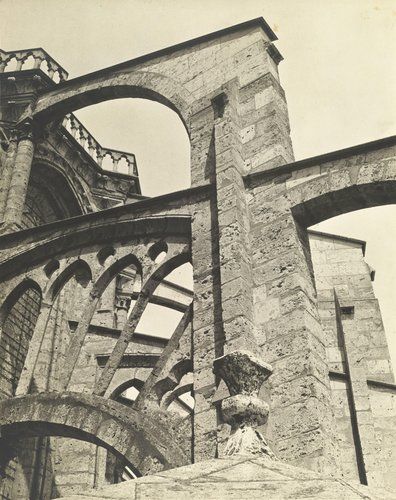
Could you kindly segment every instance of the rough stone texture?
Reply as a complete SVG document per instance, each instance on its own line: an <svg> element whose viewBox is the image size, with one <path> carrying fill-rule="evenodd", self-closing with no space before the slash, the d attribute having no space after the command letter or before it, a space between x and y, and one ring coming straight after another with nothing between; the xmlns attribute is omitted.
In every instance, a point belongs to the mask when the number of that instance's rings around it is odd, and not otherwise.
<svg viewBox="0 0 396 500"><path fill-rule="evenodd" d="M373 491L366 487L354 485L349 485L343 481L271 460L267 458L257 458L240 457L232 459L223 459L211 460L132 481L128 481L116 486L97 491L83 492L79 495L64 497L65 500L124 499L146 499L161 498L170 500L187 498L196 499L208 498L214 500L226 498L235 499L247 498L260 499L267 497L273 499L329 499L339 498L347 500L352 499L394 499L393 493L383 489Z"/></svg>
<svg viewBox="0 0 396 500"><path fill-rule="evenodd" d="M3 161L2 180L0 191L0 217L3 222L2 232L7 232L9 227L26 228L110 207L134 198L141 198L139 182L136 175L131 176L117 171L117 164L113 165L114 171L103 170L98 164L100 157L92 156L97 142L85 129L78 136L77 130L68 131L65 127L53 124L44 129L29 121L18 123L21 113L39 91L50 88L55 84L36 74L32 77L31 72L20 71L15 73L15 85L10 85L6 74L0 72L2 95L1 122L9 138L6 154ZM41 82L37 88L37 77ZM34 136L34 143L30 142ZM30 168L32 173L29 178Z"/></svg>
<svg viewBox="0 0 396 500"><path fill-rule="evenodd" d="M131 477L190 462L198 462L190 468L173 470L170 476L154 475L105 491L106 498L206 497L255 498L267 490L273 498L370 498L369 490L351 486L328 475L391 487L394 467L395 391L379 309L368 280L369 272L352 244L308 233L307 228L334 215L396 201L395 137L293 163L286 102L276 67L282 58L272 43L277 38L261 18L207 36L55 85L39 68L23 71L24 51L0 56L20 58L17 71L0 75L6 98L1 106L1 124L8 139L1 144L0 212L3 222L0 239L1 413L2 498L50 499L118 481L123 474ZM140 195L137 176L102 170L103 149L70 112L107 99L129 96L155 100L176 110L188 131L191 145L192 188L150 199ZM214 371L214 360L247 350L260 366L270 362L274 372L268 381L255 377L249 394L232 394L246 375L246 365L227 388L226 374ZM170 307L184 316L169 339L139 333L139 321L151 305ZM230 436L235 436L236 451L258 450L268 456L267 446L243 447L238 443L265 435L277 458L318 472L297 469L282 462L242 459L214 460L225 453ZM220 409L228 406L242 416L250 406L270 417L265 425L232 429ZM166 282L167 274L189 262L193 266L194 293ZM29 327L14 322L30 289L41 295L40 311L28 307ZM108 151L116 165L133 154ZM31 438L22 452L17 434ZM141 393L135 401L126 395L132 388ZM181 398L190 393L193 405ZM387 498L384 491L370 497ZM354 305L354 319L346 315ZM42 178L51 183L51 193ZM155 260L163 251L164 261Z"/></svg>
<svg viewBox="0 0 396 500"><path fill-rule="evenodd" d="M16 436L20 439L25 435L52 435L77 437L86 435L85 440L104 444L126 460L126 463L133 464L144 473L146 467L151 470L151 463L158 463L160 469L174 465L182 465L186 460L184 453L170 439L172 429L161 429L155 421L155 412L150 418L137 412L96 396L64 392L62 394L54 393L41 393L37 395L30 395L7 399L1 402L0 424L2 428L2 439L4 443Z"/></svg>
<svg viewBox="0 0 396 500"><path fill-rule="evenodd" d="M370 484L384 485L395 488L395 478L388 471L394 469L396 463L394 452L396 444L393 435L389 431L396 414L395 403L396 394L392 386L394 382L389 353L378 302L374 294L372 283L375 271L364 261L365 242L320 233L310 232L310 243L318 297L319 311L326 336L326 351L329 364L331 385L338 431L337 435L343 455L342 470L344 478L357 480L363 476Z"/></svg>

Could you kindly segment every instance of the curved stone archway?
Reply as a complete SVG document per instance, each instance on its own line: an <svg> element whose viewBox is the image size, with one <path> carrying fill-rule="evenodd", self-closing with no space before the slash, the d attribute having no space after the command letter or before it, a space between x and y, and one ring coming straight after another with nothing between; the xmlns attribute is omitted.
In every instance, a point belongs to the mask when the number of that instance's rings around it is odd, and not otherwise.
<svg viewBox="0 0 396 500"><path fill-rule="evenodd" d="M178 429L166 428L158 419L154 419L131 408L126 408L119 403L96 396L79 393L66 392L62 393L42 393L12 398L0 402L0 430L2 443L8 443L28 437L47 436L63 436L90 442L106 448L143 475L160 470L184 465L190 463L183 451L177 444L174 437ZM5 450L8 446L0 447Z"/></svg>
<svg viewBox="0 0 396 500"><path fill-rule="evenodd" d="M336 216L361 209L396 203L396 161L394 148L395 138L378 141L382 147L350 156L346 155L336 161L319 162L315 167L308 165L306 169L296 169L292 174L292 179L286 182L288 196L292 203L292 211L296 218L306 227L313 225ZM305 178L306 182L300 182ZM296 185L292 184L297 181Z"/></svg>
<svg viewBox="0 0 396 500"><path fill-rule="evenodd" d="M35 153L32 168L30 182L43 185L43 179L48 179L52 188L52 194L56 199L59 206L58 211L60 211L59 218L67 218L88 213L86 200L89 194L84 188L81 181L76 174L65 160L61 159L62 157L53 152L51 159L40 151ZM53 220L45 220L46 224Z"/></svg>
<svg viewBox="0 0 396 500"><path fill-rule="evenodd" d="M1 279L20 273L20 269L26 269L26 266L32 267L62 255L67 252L92 246L92 242L101 245L111 244L117 242L121 239L125 241L143 237L148 238L175 237L181 242L188 244L191 236L191 221L190 216L182 215L155 215L142 218L133 214L129 215L131 207L127 206L108 210L104 213L97 213L62 221L63 231L59 230L56 222L39 228L28 229L21 237L23 241L16 242L25 246L25 252L20 252L12 239L8 247L0 250L0 257L4 257L0 264L0 275ZM56 227L57 231L53 232Z"/></svg>
<svg viewBox="0 0 396 500"><path fill-rule="evenodd" d="M129 69L117 74L110 72L108 67L105 73L100 72L71 80L40 96L34 106L26 111L20 121L26 120L29 116L43 123L46 123L60 118L69 113L93 104L109 100L127 97L149 99L165 105L178 114L189 133L189 124L190 108L194 98L182 85L171 78L162 74L148 71L136 71Z"/></svg>

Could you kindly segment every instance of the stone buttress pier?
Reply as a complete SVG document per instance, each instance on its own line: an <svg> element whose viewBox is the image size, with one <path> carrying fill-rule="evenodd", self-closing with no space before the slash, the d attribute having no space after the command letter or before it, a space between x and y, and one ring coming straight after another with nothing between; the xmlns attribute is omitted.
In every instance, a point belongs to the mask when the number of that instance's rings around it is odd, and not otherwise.
<svg viewBox="0 0 396 500"><path fill-rule="evenodd" d="M359 481L364 485L394 487L396 390L381 318L359 242L309 231L311 225L347 212L396 202L396 137L391 137L302 160L294 161L286 100L277 68L283 57L275 47L276 35L262 17L69 80L65 71L42 48L0 52L0 83L6 99L1 100L0 273L0 498L44 500L89 492L100 498L101 487L136 477L149 475L115 489L124 498L138 498L141 491L149 498L167 497L190 486L178 474L194 482L194 498L206 497L197 478L204 477L214 495L218 489L206 477L225 466L228 482L241 477L241 484L231 486L256 494L267 488L285 495L306 496L306 487L323 499L332 490L356 499L369 494L342 481ZM81 108L115 98L145 98L169 107L178 115L191 143L191 187L148 199L141 191L135 154L103 147L73 113ZM159 307L180 314L171 333L140 331L145 314L159 315ZM191 272L193 290L171 280L173 271ZM226 496L229 486L216 479L219 488ZM248 484L253 477L258 485L255 493ZM101 498L114 498L108 489ZM34 67L24 69L30 57ZM7 68L16 60L16 71Z"/></svg>

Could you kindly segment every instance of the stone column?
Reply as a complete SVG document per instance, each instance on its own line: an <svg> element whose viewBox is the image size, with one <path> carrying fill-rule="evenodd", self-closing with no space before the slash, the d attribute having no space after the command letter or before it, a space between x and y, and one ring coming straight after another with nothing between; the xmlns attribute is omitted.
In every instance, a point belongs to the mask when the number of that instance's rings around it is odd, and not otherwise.
<svg viewBox="0 0 396 500"><path fill-rule="evenodd" d="M6 154L4 156L4 162L1 169L0 197L0 214L1 220L4 220L4 213L6 205L7 198L10 185L18 142L17 139L17 134L15 130L12 130Z"/></svg>
<svg viewBox="0 0 396 500"><path fill-rule="evenodd" d="M219 443L224 438L219 427L221 420L218 410L219 394L215 392L220 380L213 372L213 361L224 354L242 349L258 354L253 331L253 299L250 261L249 220L243 177L244 171L239 134L240 127L237 109L238 105L238 90L236 82L231 82L212 98L212 112L206 109L200 113L213 125L210 142L206 125L204 133L208 151L199 158L206 161L205 173L213 188L210 206L202 207L201 212L193 215L192 228L192 251L194 274L193 352L195 405L194 418L194 461L217 457Z"/></svg>
<svg viewBox="0 0 396 500"><path fill-rule="evenodd" d="M117 329L122 330L124 327L126 323L128 317L128 313L131 301L130 298L121 297L117 296L116 299L115 307L116 315L116 321Z"/></svg>
<svg viewBox="0 0 396 500"><path fill-rule="evenodd" d="M253 301L251 263L251 254L249 234L250 228L249 215L243 179L244 171L244 164L241 154L242 145L239 137L240 126L237 108L238 104L238 91L235 82L231 82L226 91L219 94L213 100L213 105L215 109L215 130L214 139L216 170L216 187L219 248L220 277L221 287L223 335L223 352L227 353L241 348L256 353L258 352L253 332Z"/></svg>
<svg viewBox="0 0 396 500"><path fill-rule="evenodd" d="M10 227L14 226L20 229L22 220L23 212L34 152L33 127L32 122L25 122L18 128L18 141L10 184L4 212L4 221L6 226Z"/></svg>
<svg viewBox="0 0 396 500"><path fill-rule="evenodd" d="M215 202L212 195L212 199L198 204L192 218L192 258L194 278L194 294L192 328L193 326L192 345L195 407L194 408L194 422L193 445L195 462L215 458L217 451L217 409L211 402L216 389L216 381L212 369L214 359L219 356L219 339L222 335L221 314L221 296L220 291L217 240L217 229L214 223L214 215L216 211Z"/></svg>
<svg viewBox="0 0 396 500"><path fill-rule="evenodd" d="M381 487L384 483L383 473L381 463L381 458L378 453L377 447L378 447L376 431L370 401L369 388L367 384L367 359L366 359L368 348L365 337L364 321L362 329L358 321L347 320L343 321L337 296L335 292L336 317L338 334L341 335L344 343L345 351L346 373L349 379L351 394L352 411L356 420L357 427L355 437L358 443L357 447L361 452L361 457L357 456L357 460L362 459L363 464L359 464L364 470L365 477L360 477L361 481L371 486Z"/></svg>
<svg viewBox="0 0 396 500"><path fill-rule="evenodd" d="M260 360L261 354L257 343L254 316L253 272L251 259L256 248L252 244L248 199L243 178L246 172L241 135L241 123L238 81L227 82L216 94L212 94L212 114L206 108L200 112L194 125L192 137L205 138L204 147L197 150L192 140L193 159L193 180L197 184L204 178L210 181L214 189L210 210L210 219L193 216L193 255L195 300L193 324L194 328L194 390L196 401L194 420L194 461L216 457L221 447L227 430L215 425L222 422L221 415L216 414L216 408L229 395L218 375L212 372L214 359L233 352L243 350ZM208 237L203 231L207 230L213 242L210 256L195 248L195 244L201 239L206 252ZM209 261L212 266L211 280L202 279L208 271ZM202 304L214 309L202 314ZM212 132L210 136L208 123L212 123ZM219 387L214 395L214 387Z"/></svg>

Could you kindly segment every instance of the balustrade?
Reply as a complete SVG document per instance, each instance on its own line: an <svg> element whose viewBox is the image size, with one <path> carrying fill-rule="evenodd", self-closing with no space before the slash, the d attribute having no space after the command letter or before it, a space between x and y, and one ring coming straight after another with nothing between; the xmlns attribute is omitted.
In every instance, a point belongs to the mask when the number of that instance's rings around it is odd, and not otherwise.
<svg viewBox="0 0 396 500"><path fill-rule="evenodd" d="M71 113L65 116L63 123L64 128L69 132L80 145L94 160L99 166L106 170L110 170L115 172L128 174L128 175L137 177L138 173L134 154L111 149L102 147L99 143L90 133L78 119L75 115Z"/></svg>
<svg viewBox="0 0 396 500"><path fill-rule="evenodd" d="M28 69L41 69L49 78L57 83L67 80L68 74L46 51L41 48L34 48L7 52L0 49L0 73L6 72L27 70Z"/></svg>
<svg viewBox="0 0 396 500"><path fill-rule="evenodd" d="M69 114L64 117L63 125L81 146L94 160L103 169L138 177L136 162L134 154L102 147L99 143L73 114ZM0 49L0 73L26 70L31 69L40 69L52 79L56 83L65 81L68 77L68 73L44 50L40 48L34 48L7 52Z"/></svg>

